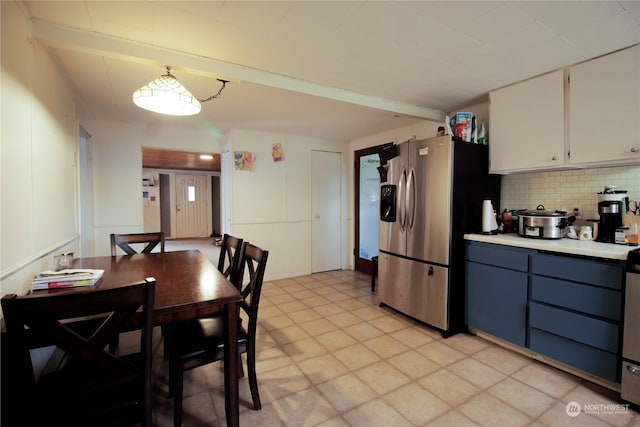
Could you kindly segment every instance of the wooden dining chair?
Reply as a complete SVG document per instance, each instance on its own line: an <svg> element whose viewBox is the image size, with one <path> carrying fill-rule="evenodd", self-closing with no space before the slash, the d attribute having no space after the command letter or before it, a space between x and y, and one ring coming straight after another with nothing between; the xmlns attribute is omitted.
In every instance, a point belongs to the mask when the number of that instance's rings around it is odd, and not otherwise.
<svg viewBox="0 0 640 427"><path fill-rule="evenodd" d="M127 255L133 255L139 253L145 254L150 253L160 244L160 252L165 252L165 237L164 232L151 232L149 233L142 233L110 234L111 250L111 256L117 256L117 248L119 248ZM115 352L119 344L119 336L116 336L110 344L110 351ZM138 245L140 244L145 244L140 252L136 251L132 245Z"/></svg>
<svg viewBox="0 0 640 427"><path fill-rule="evenodd" d="M31 294L25 296L5 295L1 301L10 349L6 349L21 380L17 389L10 391L21 395L17 401L24 403L24 408L2 408L16 411L17 425L45 425L88 426L138 423L143 426L152 427L152 334L155 287L155 279L150 278L140 282L110 289L70 290L55 293ZM108 344L121 330L133 326L141 328L139 351L123 356L108 352ZM34 365L30 350L41 347L53 348L53 356L39 375L34 374Z"/></svg>
<svg viewBox="0 0 640 427"><path fill-rule="evenodd" d="M235 278L239 268L240 262L241 250L243 239L232 236L233 235L225 234L223 236L218 263L218 270L228 279L237 286Z"/></svg>
<svg viewBox="0 0 640 427"><path fill-rule="evenodd" d="M224 335L223 320L219 317L215 317L168 325L167 332L171 337L172 343L170 347L169 362L169 388L174 400L174 426L180 426L182 421L182 405L184 382L184 371L217 361L222 360L224 356ZM246 329L241 326L238 335L238 352L247 354L247 367L249 384L255 411L261 409L256 373L256 335L259 303L264 274L268 256L268 252L244 241L241 251L240 270L236 278L240 284L245 283L244 276L245 268L248 274L245 286L241 286L243 299L240 304L241 308L248 317L248 325ZM239 363L240 371L243 376L242 364Z"/></svg>
<svg viewBox="0 0 640 427"><path fill-rule="evenodd" d="M152 232L150 233L110 234L111 248L111 256L116 256L118 247L124 251L126 255L132 255L138 253L131 245L138 244L146 244L140 252L141 253L150 253L160 244L160 251L165 253L165 237L164 232Z"/></svg>
<svg viewBox="0 0 640 427"><path fill-rule="evenodd" d="M224 234L221 243L220 252L218 262L218 270L237 287L239 288L240 284L236 278L239 268L243 239L232 236L228 234ZM170 350L169 349L171 342L171 336L165 333L167 328L163 328L162 332L163 336L163 342L164 360L168 359Z"/></svg>

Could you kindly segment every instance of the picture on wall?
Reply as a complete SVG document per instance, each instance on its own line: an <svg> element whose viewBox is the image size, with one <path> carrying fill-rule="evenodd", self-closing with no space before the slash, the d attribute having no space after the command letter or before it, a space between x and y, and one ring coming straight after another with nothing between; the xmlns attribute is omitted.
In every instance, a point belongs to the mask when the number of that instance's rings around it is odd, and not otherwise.
<svg viewBox="0 0 640 427"><path fill-rule="evenodd" d="M278 143L272 145L272 158L274 162L279 162L284 160L284 154L282 144Z"/></svg>
<svg viewBox="0 0 640 427"><path fill-rule="evenodd" d="M250 171L253 170L255 161L256 159L255 155L251 152L245 151L234 151L234 165L236 170L246 170Z"/></svg>

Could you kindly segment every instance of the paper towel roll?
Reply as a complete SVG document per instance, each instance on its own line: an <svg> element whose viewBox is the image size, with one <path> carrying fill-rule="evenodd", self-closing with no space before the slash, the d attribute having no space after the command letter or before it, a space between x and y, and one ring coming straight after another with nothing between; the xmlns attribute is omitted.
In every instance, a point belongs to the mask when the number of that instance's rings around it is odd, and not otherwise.
<svg viewBox="0 0 640 427"><path fill-rule="evenodd" d="M482 232L485 233L490 234L498 229L494 211L491 200L484 200L482 208Z"/></svg>
<svg viewBox="0 0 640 427"><path fill-rule="evenodd" d="M491 217L491 224L490 231L496 233L497 233L498 227L496 213L497 212L493 211Z"/></svg>

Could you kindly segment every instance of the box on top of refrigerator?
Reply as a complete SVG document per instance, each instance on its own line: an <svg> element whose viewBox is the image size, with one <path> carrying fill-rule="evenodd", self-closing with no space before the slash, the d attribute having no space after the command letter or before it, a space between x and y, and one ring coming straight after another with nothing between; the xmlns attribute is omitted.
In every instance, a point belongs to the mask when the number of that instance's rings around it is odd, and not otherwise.
<svg viewBox="0 0 640 427"><path fill-rule="evenodd" d="M469 112L458 112L453 116L451 125L453 130L454 136L461 138L462 141L469 142L471 141L471 139L473 128L473 113Z"/></svg>

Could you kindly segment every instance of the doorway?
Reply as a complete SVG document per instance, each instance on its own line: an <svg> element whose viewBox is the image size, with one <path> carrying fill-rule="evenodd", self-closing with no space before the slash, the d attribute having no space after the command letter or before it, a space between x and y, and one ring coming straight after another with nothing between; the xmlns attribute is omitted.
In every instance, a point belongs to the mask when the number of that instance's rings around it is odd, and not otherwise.
<svg viewBox="0 0 640 427"><path fill-rule="evenodd" d="M337 270L341 268L341 246L340 242L341 234L340 220L341 202L341 153L336 152L312 151L311 175L312 173L311 186L312 231L311 238L312 242L311 255L311 273L326 271Z"/></svg>
<svg viewBox="0 0 640 427"><path fill-rule="evenodd" d="M378 255L379 202L380 175L377 168L381 165L379 153L382 148L392 143L377 146L355 151L354 155L355 163L355 175L354 179L355 189L354 193L355 219L354 228L355 232L354 269L371 275L373 267L372 258Z"/></svg>
<svg viewBox="0 0 640 427"><path fill-rule="evenodd" d="M176 174L176 238L197 237L207 237L209 228L211 213L210 194L207 176L200 174Z"/></svg>
<svg viewBox="0 0 640 427"><path fill-rule="evenodd" d="M219 175L212 175L211 178L211 191L212 213L212 236L222 236L222 232L221 221L222 223L221 215L222 211L221 206L221 180Z"/></svg>

